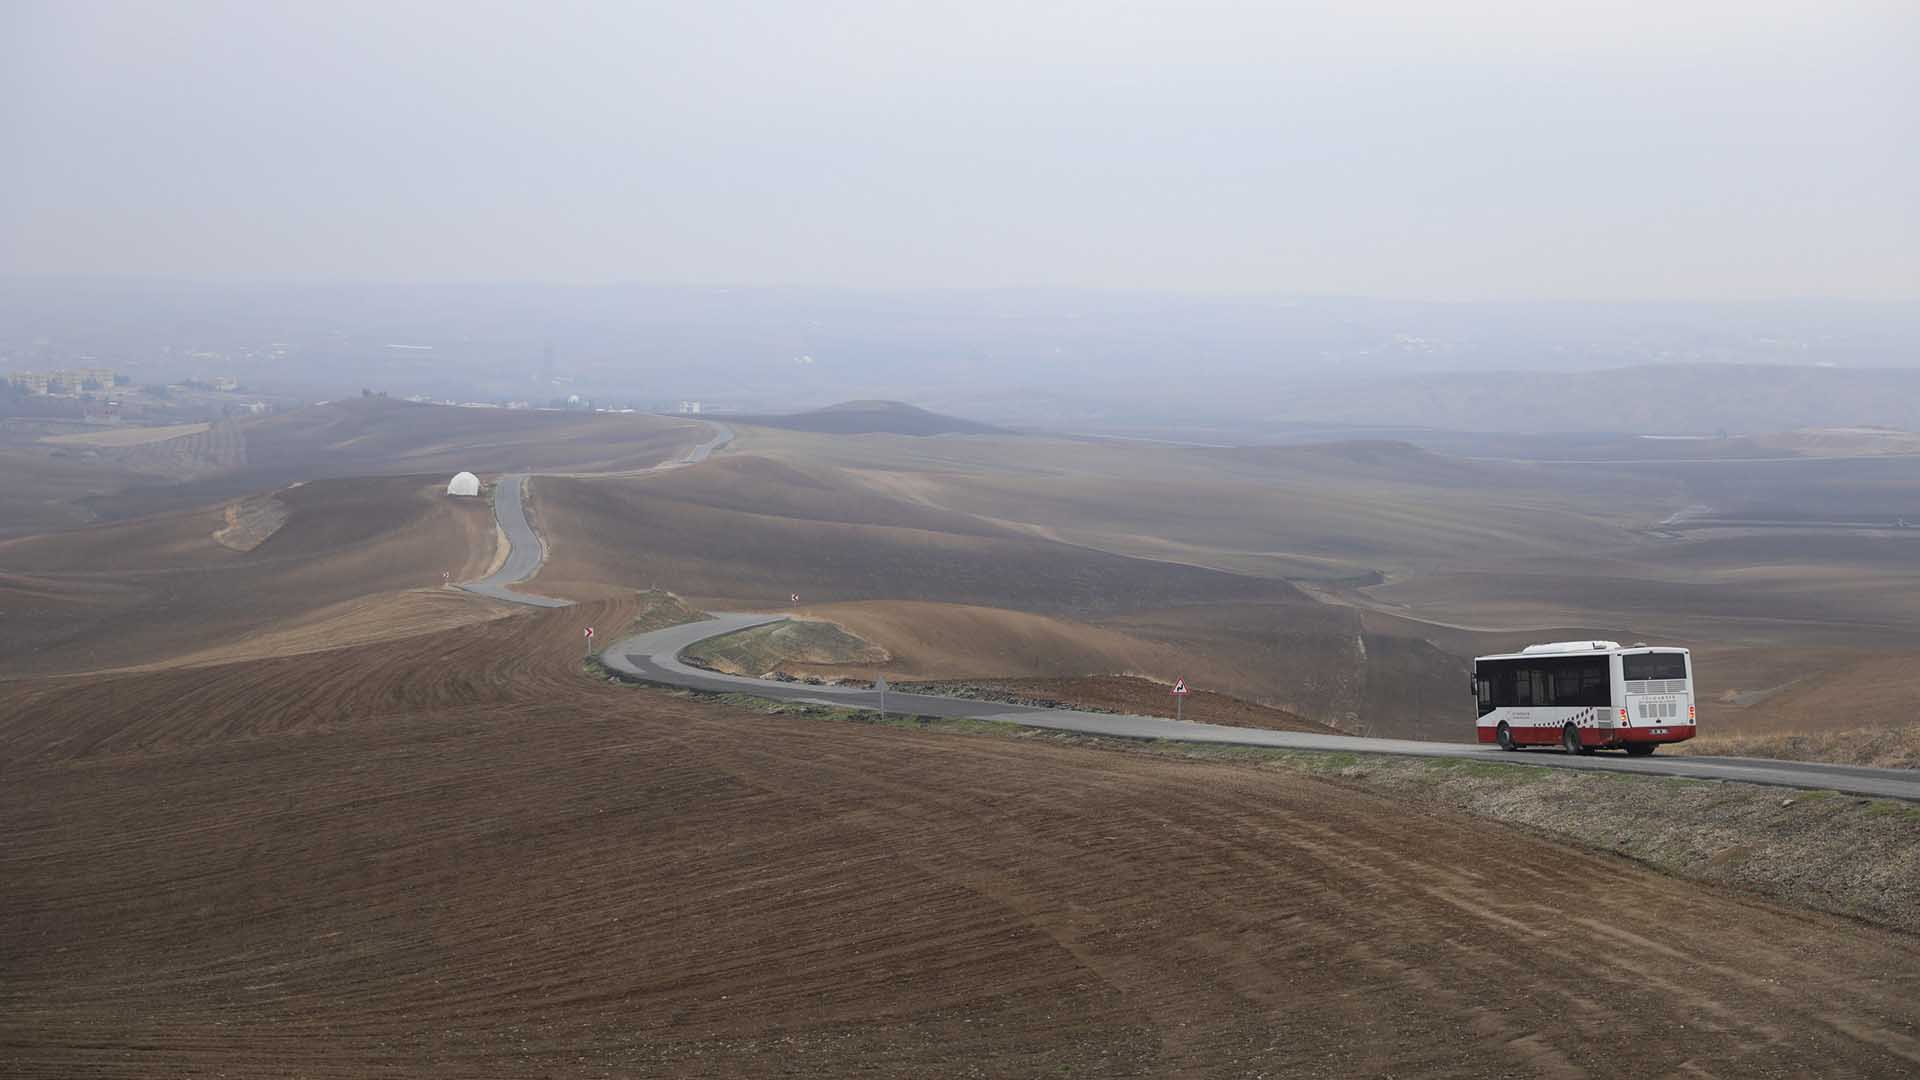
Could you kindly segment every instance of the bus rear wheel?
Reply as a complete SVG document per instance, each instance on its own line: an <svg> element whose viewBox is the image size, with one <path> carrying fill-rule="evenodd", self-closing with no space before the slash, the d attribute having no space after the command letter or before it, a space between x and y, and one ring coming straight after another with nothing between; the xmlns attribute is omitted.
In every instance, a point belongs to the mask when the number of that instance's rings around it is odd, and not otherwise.
<svg viewBox="0 0 1920 1080"><path fill-rule="evenodd" d="M1656 744L1648 742L1629 743L1624 746L1628 756L1649 756L1655 752Z"/></svg>
<svg viewBox="0 0 1920 1080"><path fill-rule="evenodd" d="M1591 751L1583 745L1577 727L1570 723L1564 726L1562 736L1562 746L1567 754L1587 754Z"/></svg>
<svg viewBox="0 0 1920 1080"><path fill-rule="evenodd" d="M1509 725L1503 722L1498 725L1496 739L1501 750L1511 752L1519 749L1513 739Z"/></svg>

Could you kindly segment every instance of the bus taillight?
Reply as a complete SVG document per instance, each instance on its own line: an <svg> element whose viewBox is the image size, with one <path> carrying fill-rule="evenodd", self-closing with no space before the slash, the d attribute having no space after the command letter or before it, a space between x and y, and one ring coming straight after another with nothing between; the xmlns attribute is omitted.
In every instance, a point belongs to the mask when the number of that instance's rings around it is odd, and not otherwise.
<svg viewBox="0 0 1920 1080"><path fill-rule="evenodd" d="M1696 706L1689 704L1689 722L1691 724L1696 722Z"/></svg>
<svg viewBox="0 0 1920 1080"><path fill-rule="evenodd" d="M1619 710L1619 721L1622 726L1630 726L1628 710L1624 707Z"/></svg>

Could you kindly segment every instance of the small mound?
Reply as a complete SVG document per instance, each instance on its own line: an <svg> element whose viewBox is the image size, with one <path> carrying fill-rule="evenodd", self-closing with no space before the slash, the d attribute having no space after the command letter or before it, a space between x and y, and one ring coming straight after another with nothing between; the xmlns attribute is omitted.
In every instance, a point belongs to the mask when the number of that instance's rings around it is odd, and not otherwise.
<svg viewBox="0 0 1920 1080"><path fill-rule="evenodd" d="M895 434L913 436L948 434L1009 434L1005 429L932 412L903 402L871 400L847 402L812 411L785 415L753 415L728 418L740 423L826 434Z"/></svg>
<svg viewBox="0 0 1920 1080"><path fill-rule="evenodd" d="M885 663L890 657L886 650L861 638L832 623L796 620L756 627L698 643L683 654L686 660L723 673L758 676L774 672L787 664L816 665L865 664Z"/></svg>
<svg viewBox="0 0 1920 1080"><path fill-rule="evenodd" d="M688 604L678 596L665 590L650 589L636 593L639 606L627 632L635 634L649 632L694 622L711 620L713 616Z"/></svg>

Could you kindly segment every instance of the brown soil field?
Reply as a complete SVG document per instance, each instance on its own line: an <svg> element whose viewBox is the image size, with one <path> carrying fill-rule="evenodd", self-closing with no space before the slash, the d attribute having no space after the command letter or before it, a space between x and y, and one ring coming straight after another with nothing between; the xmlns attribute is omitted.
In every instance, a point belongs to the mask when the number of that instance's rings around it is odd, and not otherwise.
<svg viewBox="0 0 1920 1080"><path fill-rule="evenodd" d="M1085 680L1089 688L1110 676L1141 676L1160 689L1144 696L1128 693L1128 709L1172 715L1164 687L1183 677L1196 691L1190 705L1207 698L1220 716L1237 715L1250 726L1290 728L1291 717L1312 727L1378 735L1460 739L1471 736L1471 716L1461 720L1456 695L1429 695L1428 684L1460 685L1466 668L1425 642L1370 631L1356 613L1341 608L1222 604L1137 613L1088 622L975 605L870 601L838 604L805 604L791 613L797 618L829 621L888 652L885 662L770 662L752 675L775 671L799 677L953 681L1015 685L1024 680ZM1365 663L1365 650L1388 656L1393 667L1379 670Z"/></svg>
<svg viewBox="0 0 1920 1080"><path fill-rule="evenodd" d="M137 670L218 664L283 657L430 633L512 615L518 610L514 605L491 602L454 588L443 586L367 595L350 599L282 620L234 640L196 651L171 654L142 666Z"/></svg>
<svg viewBox="0 0 1920 1080"><path fill-rule="evenodd" d="M92 460L73 449L46 447L0 447L0 539L54 530L76 528L96 521L100 516L85 504L90 498L122 490L140 481L139 474L111 463Z"/></svg>
<svg viewBox="0 0 1920 1080"><path fill-rule="evenodd" d="M747 451L811 467L832 463L883 491L910 495L925 506L1041 530L1059 539L1109 552L1186 562L1254 576L1339 580L1430 567L1437 561L1499 566L1510 559L1637 544L1636 528L1658 521L1644 482L1631 500L1632 486L1601 472L1567 475L1540 468L1449 459L1400 444L1356 443L1227 451L1089 443L1030 437L927 440L880 436L838 440L792 432L744 433L740 446ZM1657 490L1676 495L1680 485L1668 482Z"/></svg>
<svg viewBox="0 0 1920 1080"><path fill-rule="evenodd" d="M1920 670L1915 670L1912 653L1872 649L1816 648L1708 650L1696 656L1696 665L1703 673L1698 695L1702 709L1720 731L1747 737L1767 737L1793 733L1807 734L1908 725L1920 718Z"/></svg>
<svg viewBox="0 0 1920 1080"><path fill-rule="evenodd" d="M1545 640L1588 636L1685 644L1697 649L1707 721L1731 732L1900 722L1918 696L1878 658L1920 647L1920 531L1847 527L1856 517L1890 522L1895 511L1920 518L1920 473L1896 459L1555 465L1465 460L1381 442L1220 450L987 438L933 441L872 436L835 440L799 432L744 432L743 449L811 469L830 463L873 489L933 511L961 512L1015 531L1101 550L1298 582L1331 605L1355 608L1368 644L1364 671L1337 663L1338 644L1355 636L1353 621L1305 609L1282 630L1295 645L1258 658L1247 652L1270 632L1245 620L1229 635L1206 630L1213 613L1192 616L1194 635L1169 626L1143 631L1137 620L1182 621L1129 613L1100 625L1232 660L1203 678L1228 692L1399 735L1458 722L1455 668L1470 656ZM1765 527L1671 525L1672 512L1704 506L1714 514L1780 518ZM1298 650L1314 655L1319 666L1282 667L1294 691L1249 684ZM1798 679L1804 691L1741 705L1717 700L1725 693L1747 695ZM1841 693L1845 715L1808 705L1858 681L1862 694Z"/></svg>
<svg viewBox="0 0 1920 1080"><path fill-rule="evenodd" d="M576 651L580 624L623 625L639 608L631 601L520 615L423 637L276 660L147 674L0 684L0 1035L9 1076L295 1073L299 1075L931 1075L1588 1075L1646 1074L1890 1076L1920 1062L1920 945L1908 936L1680 880L1441 808L1407 816L1396 803L1314 779L1222 764L757 714L584 679Z"/></svg>
<svg viewBox="0 0 1920 1080"><path fill-rule="evenodd" d="M440 586L446 573L458 581L482 572L493 557L494 528L486 501L449 499L434 476L319 481L282 491L275 497L287 512L286 523L251 551L234 551L214 539L228 521L221 506L0 542L0 676L142 666L239 647L245 655L271 654L290 647L288 634L318 648L336 631L339 643L489 615L485 606L464 605L422 618L421 602L394 595ZM365 621L372 611L341 608L374 596L388 596L378 607L382 621ZM248 649L245 638L276 634L281 642Z"/></svg>
<svg viewBox="0 0 1920 1080"><path fill-rule="evenodd" d="M712 609L782 610L798 592L804 609L841 623L895 656L885 673L906 678L1069 676L1138 673L1164 679L1187 676L1199 686L1346 729L1369 728L1373 734L1458 736L1462 661L1425 640L1430 635L1346 608L1318 603L1284 581L1091 549L976 516L932 507L829 468L739 453L706 466L633 480L540 479L531 489L553 556L539 578L541 590L564 596L592 596L602 583L670 587ZM831 672L870 678L884 669L853 666Z"/></svg>
<svg viewBox="0 0 1920 1080"><path fill-rule="evenodd" d="M972 605L878 601L840 604L802 605L795 617L828 620L887 650L892 659L885 664L787 665L782 668L794 674L838 674L869 679L882 674L894 679L1046 676L1102 674L1158 670L1168 651L1148 641L1068 619Z"/></svg>
<svg viewBox="0 0 1920 1080"><path fill-rule="evenodd" d="M1184 663L1160 676L1185 678L1192 686L1292 712L1350 733L1374 736L1460 740L1470 736L1473 719L1463 693L1469 661L1441 649L1425 637L1377 630L1365 612L1329 605L1301 607L1258 604L1225 604L1206 607L1192 606L1101 619L1102 627L1154 640L1178 651Z"/></svg>
<svg viewBox="0 0 1920 1080"><path fill-rule="evenodd" d="M543 587L576 582L666 586L711 605L787 606L789 593L799 592L806 603L905 598L1085 615L1252 596L1312 604L1284 582L1253 580L1205 569L1112 555L1042 540L960 514L931 510L862 489L837 475L808 473L752 457L728 457L707 468L679 470L638 480L540 479L532 499L551 540L551 560L540 578Z"/></svg>

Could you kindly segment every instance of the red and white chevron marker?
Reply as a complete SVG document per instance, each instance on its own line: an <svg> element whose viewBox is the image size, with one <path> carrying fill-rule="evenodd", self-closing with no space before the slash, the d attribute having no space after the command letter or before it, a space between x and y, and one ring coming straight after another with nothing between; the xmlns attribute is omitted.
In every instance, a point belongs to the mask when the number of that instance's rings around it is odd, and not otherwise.
<svg viewBox="0 0 1920 1080"><path fill-rule="evenodd" d="M797 605L799 603L800 599L797 593L790 594L790 602Z"/></svg>
<svg viewBox="0 0 1920 1080"><path fill-rule="evenodd" d="M591 640L594 636L594 630L590 625L584 629L583 638L583 642L587 655L591 658Z"/></svg>

